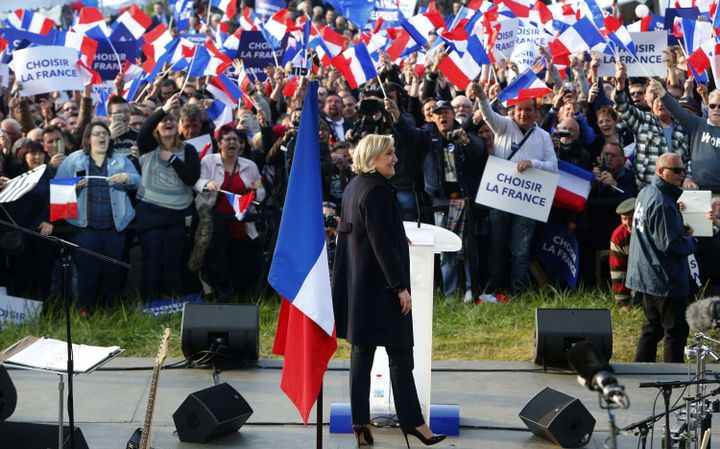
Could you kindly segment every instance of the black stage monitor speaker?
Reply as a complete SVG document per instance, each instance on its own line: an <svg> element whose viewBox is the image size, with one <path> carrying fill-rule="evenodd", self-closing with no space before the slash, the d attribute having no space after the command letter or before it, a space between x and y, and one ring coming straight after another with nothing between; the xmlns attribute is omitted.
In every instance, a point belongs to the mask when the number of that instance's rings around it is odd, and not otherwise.
<svg viewBox="0 0 720 449"><path fill-rule="evenodd" d="M44 424L21 422L2 421L0 424L0 447L4 448L31 449L41 449L56 448L58 445L58 424ZM88 449L88 445L80 429L75 426L74 437L75 449ZM63 449L70 449L70 427L65 425L64 430L65 438L63 444Z"/></svg>
<svg viewBox="0 0 720 449"><path fill-rule="evenodd" d="M547 440L566 448L584 446L590 441L596 420L578 399L547 387L536 395L524 408L518 416L534 434Z"/></svg>
<svg viewBox="0 0 720 449"><path fill-rule="evenodd" d="M7 371L4 366L0 365L0 421L4 420L11 416L16 408L17 396L16 390L12 381Z"/></svg>
<svg viewBox="0 0 720 449"><path fill-rule="evenodd" d="M235 432L245 423L252 414L253 410L241 395L232 387L225 382L212 387L192 393L183 402L173 414L173 418L180 440L184 442L203 443L220 436Z"/></svg>
<svg viewBox="0 0 720 449"><path fill-rule="evenodd" d="M568 367L567 352L576 342L585 341L593 344L604 355L605 359L609 361L612 355L612 329L610 311L606 309L544 309L536 308L534 360L537 365L560 367L564 368Z"/></svg>
<svg viewBox="0 0 720 449"><path fill-rule="evenodd" d="M204 355L208 356L208 361L214 353L225 357L223 362L257 360L259 355L259 322L257 305L233 304L192 304L186 303L184 307L181 328L181 347L186 359L198 359Z"/></svg>

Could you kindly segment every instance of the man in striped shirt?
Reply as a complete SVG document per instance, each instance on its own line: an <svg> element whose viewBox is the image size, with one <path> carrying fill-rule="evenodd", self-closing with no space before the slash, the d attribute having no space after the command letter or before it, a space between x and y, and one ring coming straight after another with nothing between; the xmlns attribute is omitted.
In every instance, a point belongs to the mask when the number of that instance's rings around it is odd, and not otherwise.
<svg viewBox="0 0 720 449"><path fill-rule="evenodd" d="M623 311L628 311L633 303L633 294L630 289L625 286L626 273L628 260L633 215L635 206L635 197L627 199L620 203L616 209L616 213L620 215L621 223L612 233L610 241L610 256L609 261L613 292L618 304Z"/></svg>

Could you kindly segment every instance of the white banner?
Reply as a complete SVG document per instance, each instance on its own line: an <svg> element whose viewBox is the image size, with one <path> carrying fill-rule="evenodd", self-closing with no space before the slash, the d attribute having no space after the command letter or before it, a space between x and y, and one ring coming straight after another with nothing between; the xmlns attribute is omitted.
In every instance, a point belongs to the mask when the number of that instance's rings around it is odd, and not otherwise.
<svg viewBox="0 0 720 449"><path fill-rule="evenodd" d="M663 30L659 31L639 32L629 32L635 45L636 51L638 58L637 60L628 52L621 48L618 48L618 54L621 61L627 66L627 75L631 77L646 77L647 75L665 77L667 73L667 68L665 64L662 60L664 50L667 49L667 32ZM615 68L615 56L612 54L603 54L598 69L598 76L614 76L616 71Z"/></svg>
<svg viewBox="0 0 720 449"><path fill-rule="evenodd" d="M517 171L517 163L493 156L489 156L476 199L477 203L521 216L531 218L539 221L546 222L553 202L558 180L558 174L532 168L527 169L521 173Z"/></svg>
<svg viewBox="0 0 720 449"><path fill-rule="evenodd" d="M504 20L499 21L501 27L498 33L496 42L492 50L497 60L505 60L509 59L515 46L517 31L518 33L519 19L515 18Z"/></svg>
<svg viewBox="0 0 720 449"><path fill-rule="evenodd" d="M0 291L0 330L9 324L20 324L35 319L40 313L42 309L42 302L40 301L11 296L7 295L3 286Z"/></svg>
<svg viewBox="0 0 720 449"><path fill-rule="evenodd" d="M39 46L13 51L12 67L16 74L16 79L22 84L21 96L28 96L62 90L82 90L84 86L77 67L78 53L76 49L57 46Z"/></svg>

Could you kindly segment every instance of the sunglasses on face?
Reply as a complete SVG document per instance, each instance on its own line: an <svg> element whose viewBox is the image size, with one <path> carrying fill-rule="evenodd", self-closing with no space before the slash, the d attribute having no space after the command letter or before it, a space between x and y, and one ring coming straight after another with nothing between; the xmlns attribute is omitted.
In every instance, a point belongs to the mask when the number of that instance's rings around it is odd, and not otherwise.
<svg viewBox="0 0 720 449"><path fill-rule="evenodd" d="M684 174L685 172L685 168L679 167L665 167L663 168L671 171L675 174Z"/></svg>
<svg viewBox="0 0 720 449"><path fill-rule="evenodd" d="M708 108L711 109L715 109L719 107L720 107L720 104L708 104Z"/></svg>

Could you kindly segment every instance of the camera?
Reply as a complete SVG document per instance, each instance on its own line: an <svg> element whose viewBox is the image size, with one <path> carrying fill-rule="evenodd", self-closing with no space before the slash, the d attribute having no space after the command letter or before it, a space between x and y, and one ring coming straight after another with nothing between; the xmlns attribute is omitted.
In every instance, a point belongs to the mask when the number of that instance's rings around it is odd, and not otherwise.
<svg viewBox="0 0 720 449"><path fill-rule="evenodd" d="M461 137L462 133L462 129L455 129L457 130L452 130L447 133L446 139L451 142L453 142Z"/></svg>
<svg viewBox="0 0 720 449"><path fill-rule="evenodd" d="M324 226L327 228L333 228L333 229L337 227L337 215L335 214L327 214L325 215L324 216Z"/></svg>
<svg viewBox="0 0 720 449"><path fill-rule="evenodd" d="M371 116L383 110L384 106L383 102L377 99L373 98L366 98L359 101L358 109L359 115L367 115Z"/></svg>
<svg viewBox="0 0 720 449"><path fill-rule="evenodd" d="M607 155L601 155L599 158L600 164L599 166L602 171L606 171L608 166L608 163L609 159Z"/></svg>

